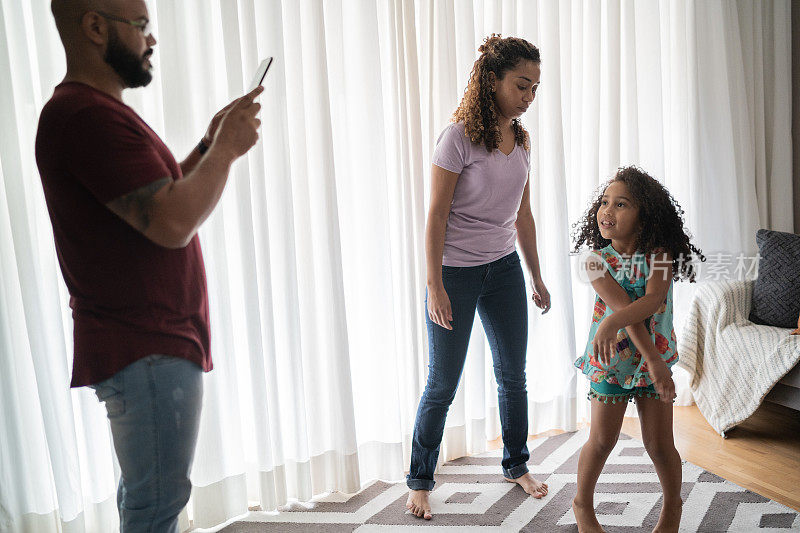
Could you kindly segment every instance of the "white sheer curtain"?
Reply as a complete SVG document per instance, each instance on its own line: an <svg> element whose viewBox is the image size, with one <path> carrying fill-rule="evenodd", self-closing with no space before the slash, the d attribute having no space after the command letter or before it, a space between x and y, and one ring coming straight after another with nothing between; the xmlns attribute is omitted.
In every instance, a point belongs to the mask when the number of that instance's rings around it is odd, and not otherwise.
<svg viewBox="0 0 800 533"><path fill-rule="evenodd" d="M543 82L535 104L524 120L533 137L532 200L545 279L553 298L553 311L544 317L531 308L528 376L531 434L553 428L572 429L585 414L584 383L570 365L585 343L592 292L572 275L569 232L598 184L622 164L639 164L664 181L685 208L687 221L703 250L753 253L756 227L792 230L789 1L631 1L281 0L149 1L157 39L154 83L125 96L180 157L197 142L213 112L241 92L261 56L276 56L262 96L262 139L248 157L237 163L219 207L201 231L209 280L215 370L205 377L206 392L188 516L198 528L212 526L247 511L249 501L271 510L288 500L331 490L351 492L373 478L400 479L408 462L410 432L426 373L423 239L430 156L435 139L459 101L480 41L490 32L522 36L541 47ZM47 0L2 0L0 15L0 434L0 531L109 531L115 528L115 460L103 408L88 389L69 390L72 324L32 151L38 114L64 72L64 61ZM448 417L443 459L480 451L500 434L490 357L478 322L459 393ZM678 317L692 290L681 286L676 295Z"/></svg>

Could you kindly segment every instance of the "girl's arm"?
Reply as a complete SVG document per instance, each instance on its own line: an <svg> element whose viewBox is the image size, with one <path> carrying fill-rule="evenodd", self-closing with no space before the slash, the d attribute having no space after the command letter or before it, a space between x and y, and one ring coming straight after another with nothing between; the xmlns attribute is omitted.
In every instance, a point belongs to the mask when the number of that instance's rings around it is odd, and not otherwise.
<svg viewBox="0 0 800 533"><path fill-rule="evenodd" d="M528 268L533 285L534 295L534 301L538 307L544 309L543 314L550 310L550 296L542 280L537 247L536 229L535 222L530 207L530 178L525 185L515 224L517 231L517 238L523 257Z"/></svg>
<svg viewBox="0 0 800 533"><path fill-rule="evenodd" d="M675 395L674 386L670 372L657 350L643 320L624 327L634 344L641 352L646 362L657 392L662 400L670 404ZM601 322L601 327L608 327L609 321L618 313L633 305L627 293L609 273L606 269L601 277L597 277L596 270L589 272L592 285L597 294L614 313ZM593 347L595 355L605 364L609 364L613 351L613 347L616 343L616 331L624 328L613 329L613 341L609 343L601 341L596 334L593 340ZM598 333L603 334L598 327Z"/></svg>
<svg viewBox="0 0 800 533"><path fill-rule="evenodd" d="M672 278L672 257L668 252L654 255L651 266L651 274L647 280L645 295L630 303L620 310L609 317L613 319L609 326L619 330L631 324L642 321L656 313L663 303L669 290Z"/></svg>
<svg viewBox="0 0 800 533"><path fill-rule="evenodd" d="M628 304L602 321L596 332L593 342L598 348L600 357L610 357L614 350L618 330L625 328L629 325L642 321L655 314L664 301L669 290L672 277L672 259L669 253L661 253L653 257L650 271L651 275L647 278L645 295Z"/></svg>
<svg viewBox="0 0 800 533"><path fill-rule="evenodd" d="M451 329L452 313L450 302L443 285L442 274L442 264L446 227L455 188L459 175L432 164L431 179L431 195L425 235L428 300L428 310L429 316L433 322L447 329Z"/></svg>
<svg viewBox="0 0 800 533"><path fill-rule="evenodd" d="M601 324L607 322L617 313L624 309L632 303L628 294L606 270L603 275L592 281L592 286L596 293L614 313L603 320ZM651 358L660 360L653 342L643 321L624 327L633 342L641 351L646 360L650 363ZM604 351L602 346L595 346L595 352L602 363L608 364L613 352ZM614 331L614 343L616 343L616 332L619 328Z"/></svg>

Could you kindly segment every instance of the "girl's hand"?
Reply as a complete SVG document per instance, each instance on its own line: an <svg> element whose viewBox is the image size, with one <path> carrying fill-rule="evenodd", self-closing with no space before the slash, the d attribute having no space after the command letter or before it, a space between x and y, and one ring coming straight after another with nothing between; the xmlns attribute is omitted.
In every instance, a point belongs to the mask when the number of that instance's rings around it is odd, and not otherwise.
<svg viewBox="0 0 800 533"><path fill-rule="evenodd" d="M672 404L676 397L675 386L674 382L672 378L672 373L663 361L659 359L659 363L650 366L649 371L655 389L664 403Z"/></svg>
<svg viewBox="0 0 800 533"><path fill-rule="evenodd" d="M616 353L617 337L619 331L610 316L602 320L598 328L592 341L595 356L603 365L609 365L612 358Z"/></svg>
<svg viewBox="0 0 800 533"><path fill-rule="evenodd" d="M453 329L451 323L453 319L450 300L442 284L437 287L428 287L428 300L427 298L428 313L431 320L438 325L449 330Z"/></svg>
<svg viewBox="0 0 800 533"><path fill-rule="evenodd" d="M547 313L551 307L550 295L541 277L534 277L532 281L533 291L532 299L537 307L543 310L542 314Z"/></svg>

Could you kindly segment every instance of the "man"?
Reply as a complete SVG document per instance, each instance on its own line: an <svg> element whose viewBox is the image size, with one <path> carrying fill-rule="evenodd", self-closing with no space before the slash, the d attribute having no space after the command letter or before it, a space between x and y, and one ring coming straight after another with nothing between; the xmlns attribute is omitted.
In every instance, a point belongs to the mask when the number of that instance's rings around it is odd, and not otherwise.
<svg viewBox="0 0 800 533"><path fill-rule="evenodd" d="M150 58L156 41L149 29L148 10L143 0L53 0L51 7L66 54L67 74L41 113L36 143L36 155L53 229L60 266L71 297L74 321L74 357L72 387L91 385L106 406L122 474L117 495L121 532L177 532L177 518L192 491L189 476L197 437L202 395L202 372L212 370L209 346L209 318L205 273L197 230L218 203L233 162L256 144L260 122L256 117L261 105L253 102L262 87L233 102L215 116L198 147L180 165L159 138L132 109L121 102L123 89L148 85L152 77Z"/></svg>

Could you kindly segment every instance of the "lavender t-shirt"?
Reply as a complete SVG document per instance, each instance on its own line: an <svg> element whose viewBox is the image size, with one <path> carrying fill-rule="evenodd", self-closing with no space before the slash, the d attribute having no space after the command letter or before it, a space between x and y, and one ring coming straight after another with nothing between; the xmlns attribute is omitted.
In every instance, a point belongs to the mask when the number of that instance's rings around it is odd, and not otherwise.
<svg viewBox="0 0 800 533"><path fill-rule="evenodd" d="M516 232L515 223L530 168L530 153L518 144L507 157L499 148L489 152L483 144L473 144L465 134L464 122L458 122L448 126L440 135L432 159L433 164L452 172L460 174L456 185L447 223L443 254L443 266L474 266L488 263L507 255L515 250Z"/></svg>

